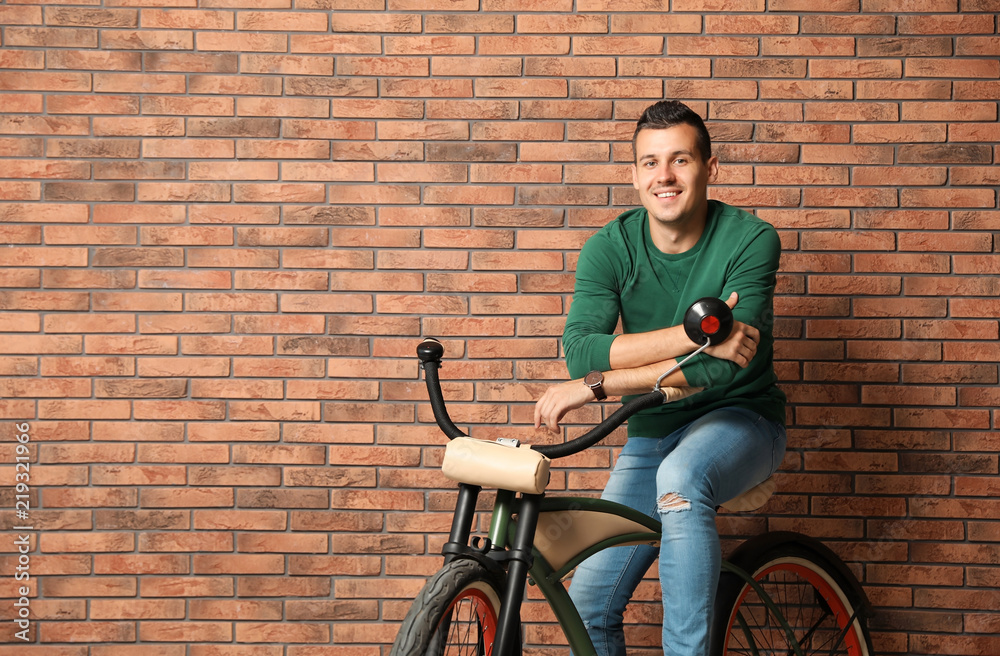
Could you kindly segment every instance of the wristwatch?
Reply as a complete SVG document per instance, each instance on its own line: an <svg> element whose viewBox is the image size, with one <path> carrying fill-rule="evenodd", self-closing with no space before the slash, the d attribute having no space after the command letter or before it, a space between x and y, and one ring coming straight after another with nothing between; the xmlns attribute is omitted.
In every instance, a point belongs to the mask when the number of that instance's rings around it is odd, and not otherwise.
<svg viewBox="0 0 1000 656"><path fill-rule="evenodd" d="M584 384L592 390L595 396L597 401L602 401L606 399L607 395L604 390L603 385L604 381L604 377L602 372L598 370L593 370L586 375L583 380Z"/></svg>

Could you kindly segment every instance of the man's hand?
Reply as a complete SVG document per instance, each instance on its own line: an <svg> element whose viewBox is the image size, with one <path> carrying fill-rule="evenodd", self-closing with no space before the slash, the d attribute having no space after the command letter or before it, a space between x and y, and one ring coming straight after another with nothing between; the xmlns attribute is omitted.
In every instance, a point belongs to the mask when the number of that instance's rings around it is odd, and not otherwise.
<svg viewBox="0 0 1000 656"><path fill-rule="evenodd" d="M587 403L595 400L594 392L584 384L582 379L576 379L548 387L536 404L534 415L534 422L535 428L540 428L543 424L553 431L559 431L559 422L568 411L582 407Z"/></svg>
<svg viewBox="0 0 1000 656"><path fill-rule="evenodd" d="M534 424L536 429L540 428L543 424L553 431L559 431L559 422L565 414L571 410L582 407L595 399L593 391L583 383L583 379L577 379L550 386L543 394L536 404L534 415ZM704 388L685 386L678 387L663 387L659 389L665 398L664 403L677 401L702 391ZM618 388L613 395L618 396L620 392L624 394L634 393L634 390L624 391ZM649 387L640 393L650 391ZM607 372L611 375L617 372ZM608 385L607 379L605 385L606 389Z"/></svg>
<svg viewBox="0 0 1000 656"><path fill-rule="evenodd" d="M728 338L721 343L708 348L703 352L716 358L731 361L744 369L756 353L760 337L760 333L756 328L738 321L734 321L733 329ZM734 291L726 302L731 309L736 306L738 299L738 294Z"/></svg>
<svg viewBox="0 0 1000 656"><path fill-rule="evenodd" d="M689 397L706 389L702 387L680 386L682 387L661 387L660 390L665 398L664 403L669 403Z"/></svg>

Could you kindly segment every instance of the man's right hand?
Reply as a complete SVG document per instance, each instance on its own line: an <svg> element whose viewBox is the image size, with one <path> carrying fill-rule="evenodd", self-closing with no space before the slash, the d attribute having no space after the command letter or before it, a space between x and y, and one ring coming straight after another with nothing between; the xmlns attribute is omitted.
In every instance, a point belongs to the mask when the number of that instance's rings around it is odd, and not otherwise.
<svg viewBox="0 0 1000 656"><path fill-rule="evenodd" d="M756 353L760 337L759 331L752 326L738 321L734 321L733 329L728 338L721 343L705 349L705 353L719 359L732 361L740 367L745 369ZM738 302L738 294L734 291L725 302L732 310Z"/></svg>

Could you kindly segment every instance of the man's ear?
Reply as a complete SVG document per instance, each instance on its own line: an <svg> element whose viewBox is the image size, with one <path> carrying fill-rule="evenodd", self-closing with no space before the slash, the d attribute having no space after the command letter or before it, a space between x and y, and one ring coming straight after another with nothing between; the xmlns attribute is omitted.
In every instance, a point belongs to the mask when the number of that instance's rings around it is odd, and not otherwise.
<svg viewBox="0 0 1000 656"><path fill-rule="evenodd" d="M709 173L708 182L710 183L714 183L718 175L719 168L718 163L718 159L715 155L709 158L707 164ZM635 167L633 166L633 172Z"/></svg>
<svg viewBox="0 0 1000 656"><path fill-rule="evenodd" d="M637 174L637 165L634 163L632 163L630 168L632 176L632 184L635 189L639 189L639 184Z"/></svg>

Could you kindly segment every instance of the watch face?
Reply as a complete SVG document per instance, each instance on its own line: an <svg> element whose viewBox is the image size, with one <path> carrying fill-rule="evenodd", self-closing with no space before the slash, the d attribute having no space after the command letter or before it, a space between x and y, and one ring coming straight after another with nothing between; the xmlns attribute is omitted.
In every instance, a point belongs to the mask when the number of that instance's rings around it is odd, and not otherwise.
<svg viewBox="0 0 1000 656"><path fill-rule="evenodd" d="M591 386L598 385L603 383L603 374L599 371L590 371L586 376L584 380L584 384Z"/></svg>

